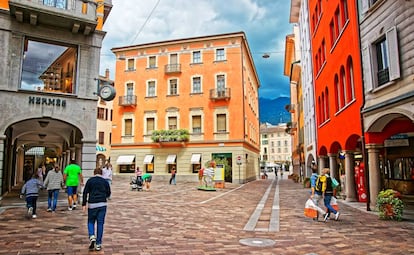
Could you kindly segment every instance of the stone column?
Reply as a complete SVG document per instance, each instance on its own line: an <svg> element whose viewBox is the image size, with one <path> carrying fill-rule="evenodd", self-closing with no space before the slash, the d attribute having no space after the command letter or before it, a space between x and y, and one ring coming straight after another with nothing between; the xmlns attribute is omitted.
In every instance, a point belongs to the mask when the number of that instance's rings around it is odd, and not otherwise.
<svg viewBox="0 0 414 255"><path fill-rule="evenodd" d="M345 187L346 201L352 202L357 201L355 184L355 180L354 175L355 175L354 166L354 156L353 151L345 151Z"/></svg>
<svg viewBox="0 0 414 255"><path fill-rule="evenodd" d="M3 186L3 180L5 171L4 166L4 157L3 157L5 150L4 146L5 142L6 136L2 135L0 135L0 195L1 193L2 188L3 190L2 184Z"/></svg>
<svg viewBox="0 0 414 255"><path fill-rule="evenodd" d="M318 165L318 173L320 174L322 169L326 167L325 164L325 162L326 156L319 156L318 161L319 162Z"/></svg>
<svg viewBox="0 0 414 255"><path fill-rule="evenodd" d="M373 144L367 144L366 147L368 154L369 187L370 202L370 206L374 208L375 208L378 193L380 192L381 184L381 177L379 161L379 150L382 146L383 145ZM364 170L367 171L367 169Z"/></svg>
<svg viewBox="0 0 414 255"><path fill-rule="evenodd" d="M337 171L337 154L331 154L333 153L329 154L328 153L329 160L330 176L338 180Z"/></svg>

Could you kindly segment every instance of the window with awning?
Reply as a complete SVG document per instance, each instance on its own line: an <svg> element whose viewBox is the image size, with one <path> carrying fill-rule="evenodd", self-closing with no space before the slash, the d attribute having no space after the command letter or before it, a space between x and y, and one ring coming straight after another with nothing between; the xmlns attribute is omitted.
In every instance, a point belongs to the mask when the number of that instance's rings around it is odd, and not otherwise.
<svg viewBox="0 0 414 255"><path fill-rule="evenodd" d="M143 164L152 164L154 156L155 155L149 154L147 155L146 155L144 159Z"/></svg>
<svg viewBox="0 0 414 255"><path fill-rule="evenodd" d="M133 164L133 163L135 160L135 155L122 155L118 157L116 162L118 166L119 165L128 165Z"/></svg>
<svg viewBox="0 0 414 255"><path fill-rule="evenodd" d="M166 162L166 164L175 164L176 162L176 155L168 155Z"/></svg>
<svg viewBox="0 0 414 255"><path fill-rule="evenodd" d="M200 164L201 156L201 154L195 153L196 154L192 154L191 160L191 164Z"/></svg>

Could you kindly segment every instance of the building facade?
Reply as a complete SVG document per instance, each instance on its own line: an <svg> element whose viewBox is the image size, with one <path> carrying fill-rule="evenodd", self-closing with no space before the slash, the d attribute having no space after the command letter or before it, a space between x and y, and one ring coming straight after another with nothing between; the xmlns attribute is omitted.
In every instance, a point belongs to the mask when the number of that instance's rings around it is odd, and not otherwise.
<svg viewBox="0 0 414 255"><path fill-rule="evenodd" d="M414 2L401 0L395 1L375 1L361 0L360 5L360 27L361 47L363 55L364 90L365 100L362 110L366 148L368 156L369 180L369 190L371 206L375 206L377 193L384 188L393 188L405 195L414 195L414 80L414 61L412 57L414 53L413 37L414 27L411 18L414 14Z"/></svg>
<svg viewBox="0 0 414 255"><path fill-rule="evenodd" d="M96 81L98 76L100 49L105 34L102 27L112 7L112 1L83 1L79 0L69 1L42 1L0 0L0 40L4 50L0 56L0 92L0 107L2 114L0 121L0 187L2 196L23 181L23 168L33 173L40 165L45 164L50 167L57 163L62 167L66 166L73 159L83 168L85 177L92 176L96 163L96 107L98 99Z"/></svg>
<svg viewBox="0 0 414 255"><path fill-rule="evenodd" d="M292 146L291 140L292 138L290 134L286 132L287 127L286 123L281 123L276 126L266 123L260 125L261 148L260 157L261 162L261 166L266 166L273 165L281 166L283 165L288 166L291 164Z"/></svg>
<svg viewBox="0 0 414 255"><path fill-rule="evenodd" d="M292 0L291 3L290 16L289 23L296 24L299 28L298 38L294 38L299 41L300 60L302 89L302 96L303 100L301 103L303 110L304 123L303 124L303 140L305 176L310 176L312 172L312 168L315 167L317 160L317 155L316 151L317 143L316 141L315 108L313 75L310 33L310 30L308 1L302 0Z"/></svg>
<svg viewBox="0 0 414 255"><path fill-rule="evenodd" d="M114 102L114 106L111 157L116 172L125 173L133 172L137 166L159 178L166 178L173 167L177 168L177 179L197 180L198 170L211 160L217 160L227 164L225 178L229 182L246 182L257 178L259 167L259 124L258 95L259 81L245 34L241 32L152 43L121 47L111 49L117 58L115 80L118 96ZM236 165L237 156L241 158L242 165Z"/></svg>

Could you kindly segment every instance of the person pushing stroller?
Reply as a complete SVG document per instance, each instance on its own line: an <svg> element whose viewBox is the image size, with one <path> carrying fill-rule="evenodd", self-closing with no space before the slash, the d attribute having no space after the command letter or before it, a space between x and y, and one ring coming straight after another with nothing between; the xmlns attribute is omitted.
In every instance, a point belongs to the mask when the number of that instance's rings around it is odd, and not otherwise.
<svg viewBox="0 0 414 255"><path fill-rule="evenodd" d="M142 172L138 166L135 171L135 178L134 176L131 180L131 190L137 189L135 190L139 191L142 191L143 189L143 183Z"/></svg>

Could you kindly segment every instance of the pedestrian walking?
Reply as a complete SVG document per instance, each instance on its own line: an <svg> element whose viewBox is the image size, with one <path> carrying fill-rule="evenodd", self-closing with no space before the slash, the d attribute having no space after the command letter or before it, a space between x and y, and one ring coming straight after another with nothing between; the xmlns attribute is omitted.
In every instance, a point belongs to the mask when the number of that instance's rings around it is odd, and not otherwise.
<svg viewBox="0 0 414 255"><path fill-rule="evenodd" d="M147 191L151 190L150 189L150 185L152 180L152 175L149 173L145 173L142 177L143 180L145 184L146 190Z"/></svg>
<svg viewBox="0 0 414 255"><path fill-rule="evenodd" d="M171 176L169 182L170 186L172 184L176 185L176 170L174 166L171 171Z"/></svg>
<svg viewBox="0 0 414 255"><path fill-rule="evenodd" d="M68 197L68 210L70 211L76 208L78 200L77 189L79 185L79 182L82 186L83 184L83 179L81 167L77 165L75 160L72 160L70 164L65 167L63 177L66 184Z"/></svg>
<svg viewBox="0 0 414 255"><path fill-rule="evenodd" d="M48 192L48 206L47 211L50 212L54 213L56 210L59 193L60 190L63 185L63 177L58 165L55 165L54 171L49 171L44 182L44 186L45 186Z"/></svg>
<svg viewBox="0 0 414 255"><path fill-rule="evenodd" d="M321 208L319 206L319 202L323 199L322 192L315 189L316 185L316 182L319 176L317 172L317 168L313 166L312 170L312 174L310 178L311 189L311 193L310 197L316 207L317 211L317 216L313 219L317 221L319 217L319 214L325 217L326 212Z"/></svg>
<svg viewBox="0 0 414 255"><path fill-rule="evenodd" d="M109 163L105 164L104 168L102 170L102 177L108 182L111 187L112 183L112 177L113 173L112 169L112 165L108 162ZM110 197L107 199L111 199Z"/></svg>
<svg viewBox="0 0 414 255"><path fill-rule="evenodd" d="M35 174L33 174L31 179L26 182L23 186L21 190L20 198L24 198L22 197L25 196L26 202L26 206L28 210L26 215L30 218L37 218L37 213L36 215L37 207L37 201L39 194L39 189L44 187L43 186L42 182L38 179L38 176L36 172Z"/></svg>
<svg viewBox="0 0 414 255"><path fill-rule="evenodd" d="M83 191L82 208L85 213L87 208L88 215L87 224L89 242L90 240L89 250L93 250L100 251L102 248L102 241L104 229L104 223L107 210L107 198L109 198L111 194L111 189L109 184L107 180L102 177L102 169L97 167L94 171L94 177L92 177L87 181ZM95 234L95 223L96 225L96 237Z"/></svg>
<svg viewBox="0 0 414 255"><path fill-rule="evenodd" d="M333 186L331 177L329 176L330 170L329 168L324 168L322 171L323 175L318 178L316 186L318 186L318 182L321 182L321 189L324 200L324 204L327 209L327 213L325 214L324 219L325 222L329 219L331 211L335 216L335 220L338 220L340 215L339 211L336 210L332 207L331 202L332 197L336 195L336 190Z"/></svg>

